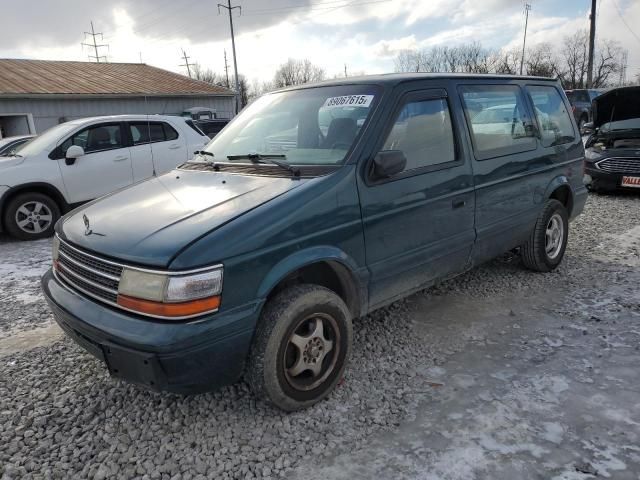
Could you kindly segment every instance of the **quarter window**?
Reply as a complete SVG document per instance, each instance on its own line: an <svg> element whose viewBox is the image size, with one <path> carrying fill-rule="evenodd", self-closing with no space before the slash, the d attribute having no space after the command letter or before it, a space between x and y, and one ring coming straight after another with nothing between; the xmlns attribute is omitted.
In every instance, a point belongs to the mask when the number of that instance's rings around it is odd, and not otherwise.
<svg viewBox="0 0 640 480"><path fill-rule="evenodd" d="M385 142L382 150L402 150L407 160L405 171L447 163L456 160L454 138L450 114L446 99L431 99L406 103L399 113Z"/></svg>
<svg viewBox="0 0 640 480"><path fill-rule="evenodd" d="M536 149L536 142L530 118L526 110L523 96L519 87L514 85L478 85L476 86L464 86L460 88L464 104L466 117L471 131L476 156L479 160Z"/></svg>
<svg viewBox="0 0 640 480"><path fill-rule="evenodd" d="M565 143L572 142L575 138L572 122L563 100L556 88L551 86L528 86L527 89L531 97L534 107L539 129L541 136L541 142L544 147L549 147Z"/></svg>

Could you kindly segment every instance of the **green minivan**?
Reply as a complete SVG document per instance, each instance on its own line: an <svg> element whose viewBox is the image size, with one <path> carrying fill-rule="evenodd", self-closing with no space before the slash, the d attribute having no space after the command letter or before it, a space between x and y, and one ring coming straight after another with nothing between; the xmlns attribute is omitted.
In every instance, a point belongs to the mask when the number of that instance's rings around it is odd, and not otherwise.
<svg viewBox="0 0 640 480"><path fill-rule="evenodd" d="M588 193L583 184L584 149L566 97L558 81L534 77L434 74L393 74L343 79L281 90L263 96L248 106L192 160L167 173L85 204L62 218L56 225L52 268L42 278L42 288L60 326L75 341L107 364L110 374L158 390L194 394L238 381L243 376L257 395L286 410L304 409L330 394L343 375L352 345L352 320L515 248L526 267L539 272L551 271L563 260L570 220L582 211Z"/></svg>

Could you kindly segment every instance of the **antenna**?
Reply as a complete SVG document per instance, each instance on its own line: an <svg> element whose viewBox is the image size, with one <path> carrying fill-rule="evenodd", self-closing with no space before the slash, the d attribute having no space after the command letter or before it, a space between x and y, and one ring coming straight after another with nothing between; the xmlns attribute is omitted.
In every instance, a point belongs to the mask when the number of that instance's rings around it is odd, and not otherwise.
<svg viewBox="0 0 640 480"><path fill-rule="evenodd" d="M91 21L91 32L84 32L85 38L85 42L81 43L81 46L86 46L94 49L95 55L89 55L89 59L94 59L98 64L102 58L106 62L108 57L99 55L99 48L106 47L109 49L109 44L98 44L96 40L96 36L100 36L102 42L104 40L102 32L95 32L94 28L93 21ZM92 36L91 43L86 43L87 35Z"/></svg>
<svg viewBox="0 0 640 480"><path fill-rule="evenodd" d="M196 65L193 63L189 63L190 58L182 48L183 57L182 55L183 60L184 58L185 63L180 65L181 66L185 66L187 69L188 75L191 79L192 78L191 71L191 67Z"/></svg>
<svg viewBox="0 0 640 480"><path fill-rule="evenodd" d="M236 114L239 110L239 84L236 54L232 11L235 9L239 9L240 15L242 11L240 6L231 6L231 0L227 0L227 5L218 4L218 11L220 14L220 8L227 9L229 17L232 46L233 61L234 65L235 82L236 104Z"/></svg>
<svg viewBox="0 0 640 480"><path fill-rule="evenodd" d="M531 4L527 3L525 3L525 22L524 35L522 53L520 61L520 65L519 74L522 75L523 73L523 67L525 52L526 41L528 22L529 11L531 10Z"/></svg>

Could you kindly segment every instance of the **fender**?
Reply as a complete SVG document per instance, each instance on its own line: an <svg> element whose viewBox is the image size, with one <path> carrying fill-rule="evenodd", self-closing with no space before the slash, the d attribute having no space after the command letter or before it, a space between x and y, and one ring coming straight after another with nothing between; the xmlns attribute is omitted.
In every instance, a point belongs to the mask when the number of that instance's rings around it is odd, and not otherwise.
<svg viewBox="0 0 640 480"><path fill-rule="evenodd" d="M358 298L359 312L363 314L367 312L368 300L368 292L367 288L369 275L367 267L359 267L353 258L337 247L328 245L316 246L295 252L274 265L261 283L258 290L258 298L265 299L278 284L291 273L299 269L312 264L322 262L333 262L343 266L349 275L354 287L354 291Z"/></svg>
<svg viewBox="0 0 640 480"><path fill-rule="evenodd" d="M62 192L52 184L43 182L30 182L28 183L21 184L10 187L0 198L0 233L2 230L2 219L4 206L8 199L14 195L22 191L35 191L48 194L57 202L63 214L69 210L70 206L67 202Z"/></svg>
<svg viewBox="0 0 640 480"><path fill-rule="evenodd" d="M570 216L572 210L574 197L575 193L573 189L567 176L563 175L559 175L552 180L548 185L543 195L539 202L543 202L551 197L554 191L561 187L567 187L569 193L569 197L566 200L567 209ZM536 197L536 201L538 200Z"/></svg>

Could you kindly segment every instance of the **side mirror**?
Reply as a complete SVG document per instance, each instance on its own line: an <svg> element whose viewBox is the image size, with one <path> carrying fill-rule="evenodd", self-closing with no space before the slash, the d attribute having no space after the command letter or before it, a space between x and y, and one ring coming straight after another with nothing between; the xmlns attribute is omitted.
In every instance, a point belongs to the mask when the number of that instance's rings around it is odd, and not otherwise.
<svg viewBox="0 0 640 480"><path fill-rule="evenodd" d="M407 160L404 154L401 150L388 150L378 152L373 160L373 173L375 178L378 179L389 178L405 170Z"/></svg>
<svg viewBox="0 0 640 480"><path fill-rule="evenodd" d="M76 159L86 154L81 146L73 145L67 149L65 156L65 161L66 165L72 165L75 163Z"/></svg>
<svg viewBox="0 0 640 480"><path fill-rule="evenodd" d="M594 133L594 123L592 122L588 122L584 124L582 129L580 133L582 134L580 135L590 135Z"/></svg>

